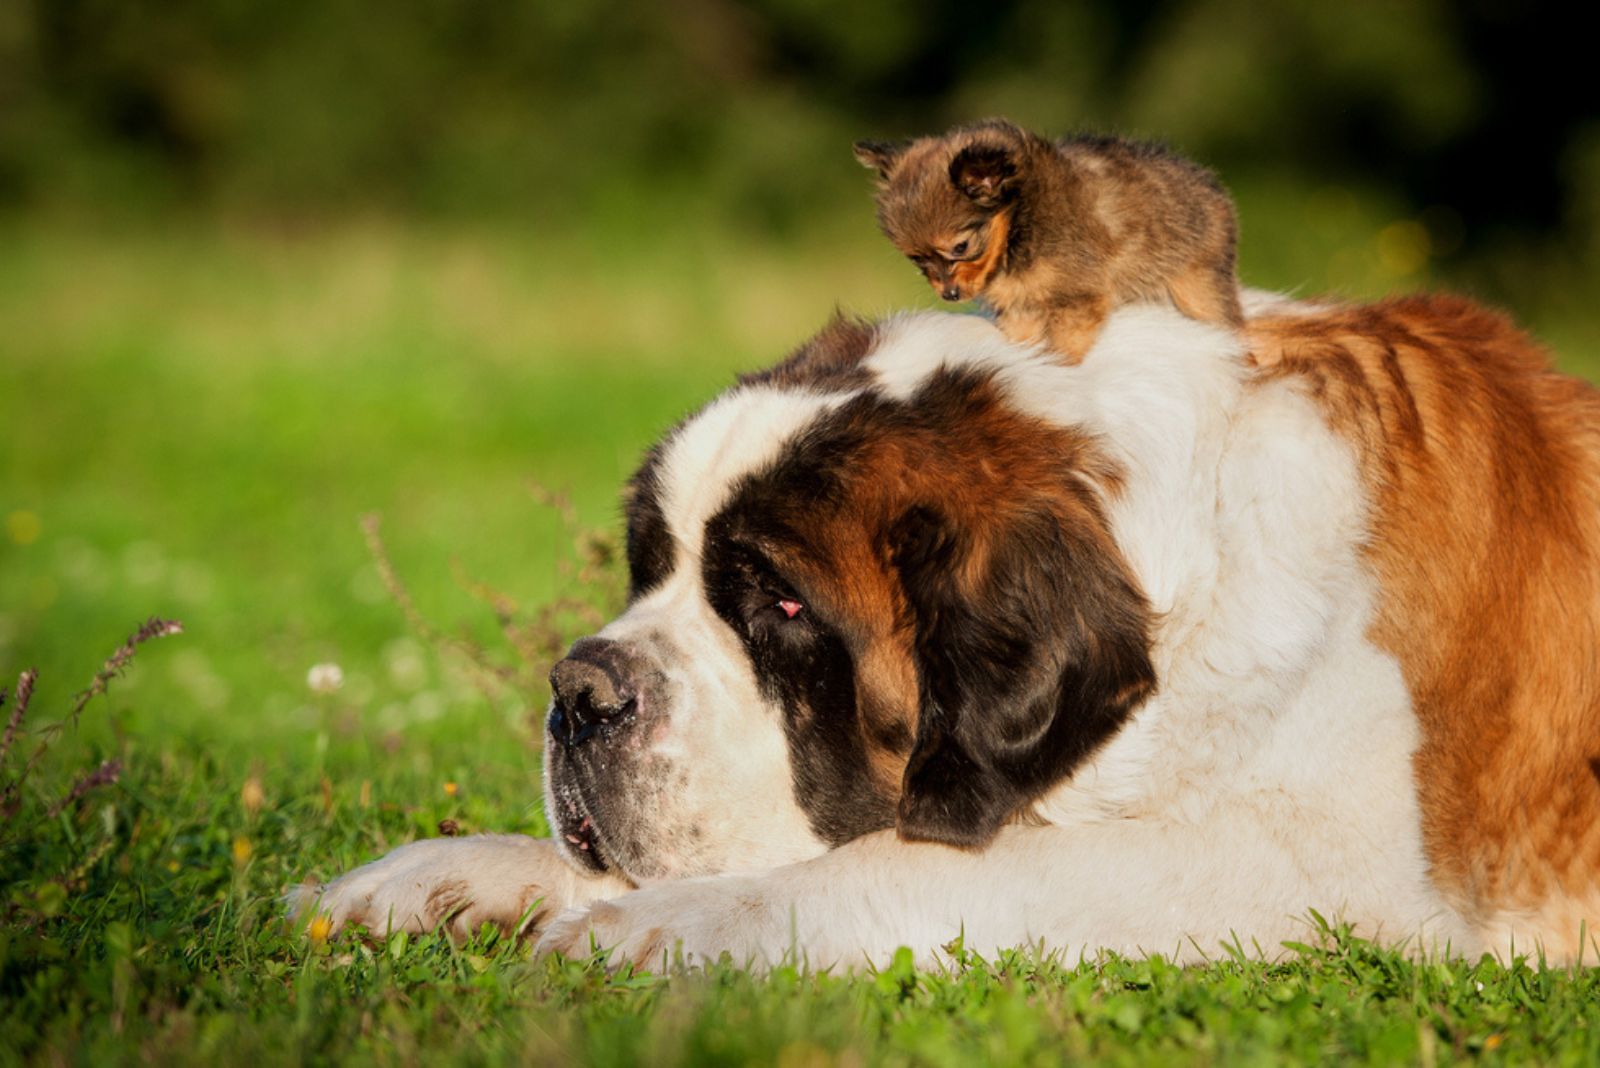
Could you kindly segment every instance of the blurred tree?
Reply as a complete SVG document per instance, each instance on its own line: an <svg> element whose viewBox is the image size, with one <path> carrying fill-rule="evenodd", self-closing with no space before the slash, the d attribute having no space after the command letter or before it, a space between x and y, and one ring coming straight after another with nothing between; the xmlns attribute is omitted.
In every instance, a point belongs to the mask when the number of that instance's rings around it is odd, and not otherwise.
<svg viewBox="0 0 1600 1068"><path fill-rule="evenodd" d="M921 132L997 111L1051 131L1107 126L1166 138L1206 160L1242 189L1270 180L1311 191L1342 187L1428 221L1432 252L1472 256L1510 240L1594 247L1597 92L1583 73L1588 45L1550 3L1283 0L1266 6L1245 0L1000 0L978 7L947 0L693 0L671 5L602 0L499 4L452 0L15 0L0 5L0 205L86 205L132 210L183 205L292 215L370 206L390 211L525 217L540 226L585 216L662 224L673 215L785 233L861 190L845 147L854 136Z"/></svg>

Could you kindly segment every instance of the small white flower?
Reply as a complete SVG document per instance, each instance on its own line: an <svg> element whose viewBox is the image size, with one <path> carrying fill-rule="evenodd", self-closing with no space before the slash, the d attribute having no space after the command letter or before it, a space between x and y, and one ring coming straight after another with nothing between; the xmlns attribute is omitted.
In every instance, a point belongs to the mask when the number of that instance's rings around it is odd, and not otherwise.
<svg viewBox="0 0 1600 1068"><path fill-rule="evenodd" d="M307 684L314 693L325 694L335 692L343 686L344 675L340 666L334 663L321 663L312 666L308 672Z"/></svg>

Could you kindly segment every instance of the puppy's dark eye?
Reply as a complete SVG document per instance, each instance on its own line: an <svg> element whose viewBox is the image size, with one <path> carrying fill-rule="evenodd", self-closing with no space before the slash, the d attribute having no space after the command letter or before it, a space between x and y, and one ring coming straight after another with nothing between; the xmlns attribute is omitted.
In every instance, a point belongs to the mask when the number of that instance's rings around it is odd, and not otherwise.
<svg viewBox="0 0 1600 1068"><path fill-rule="evenodd" d="M967 253L969 246L969 241L963 240L950 247L950 255L953 257L959 257L963 256Z"/></svg>

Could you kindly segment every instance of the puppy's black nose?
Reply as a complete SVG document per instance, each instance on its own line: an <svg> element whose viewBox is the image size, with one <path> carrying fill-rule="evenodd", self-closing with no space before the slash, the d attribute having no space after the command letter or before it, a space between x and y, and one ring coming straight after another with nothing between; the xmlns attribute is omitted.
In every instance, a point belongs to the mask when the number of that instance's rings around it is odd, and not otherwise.
<svg viewBox="0 0 1600 1068"><path fill-rule="evenodd" d="M556 664L550 675L553 702L547 725L550 736L570 750L582 744L603 730L621 725L631 719L636 707L636 687L625 666L626 660L617 643L598 638L585 638L574 644L566 658Z"/></svg>
<svg viewBox="0 0 1600 1068"><path fill-rule="evenodd" d="M960 290L955 284L948 284L941 290L941 296L947 301L956 301L960 299Z"/></svg>

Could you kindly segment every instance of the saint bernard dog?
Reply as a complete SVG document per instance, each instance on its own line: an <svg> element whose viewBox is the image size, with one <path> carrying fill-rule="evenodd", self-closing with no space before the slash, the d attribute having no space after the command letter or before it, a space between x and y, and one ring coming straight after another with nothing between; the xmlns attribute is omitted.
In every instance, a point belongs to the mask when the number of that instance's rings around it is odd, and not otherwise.
<svg viewBox="0 0 1600 1068"><path fill-rule="evenodd" d="M882 964L902 945L930 963L958 936L969 950L1031 945L1073 956L1102 949L1196 960L1234 942L1268 951L1306 934L1310 909L1350 922L1359 934L1429 953L1542 953L1553 962L1581 961L1600 919L1600 393L1549 368L1544 354L1502 318L1455 297L1414 297L1361 306L1299 303L1252 293L1245 338L1151 306L1119 311L1078 367L1009 343L984 318L926 313L869 324L838 320L778 366L746 377L650 450L626 497L631 598L625 613L554 666L544 765L551 840L499 835L418 841L297 898L339 925L464 933L488 922L569 955L609 948L611 963L732 960L760 968L788 958L816 968Z"/></svg>

